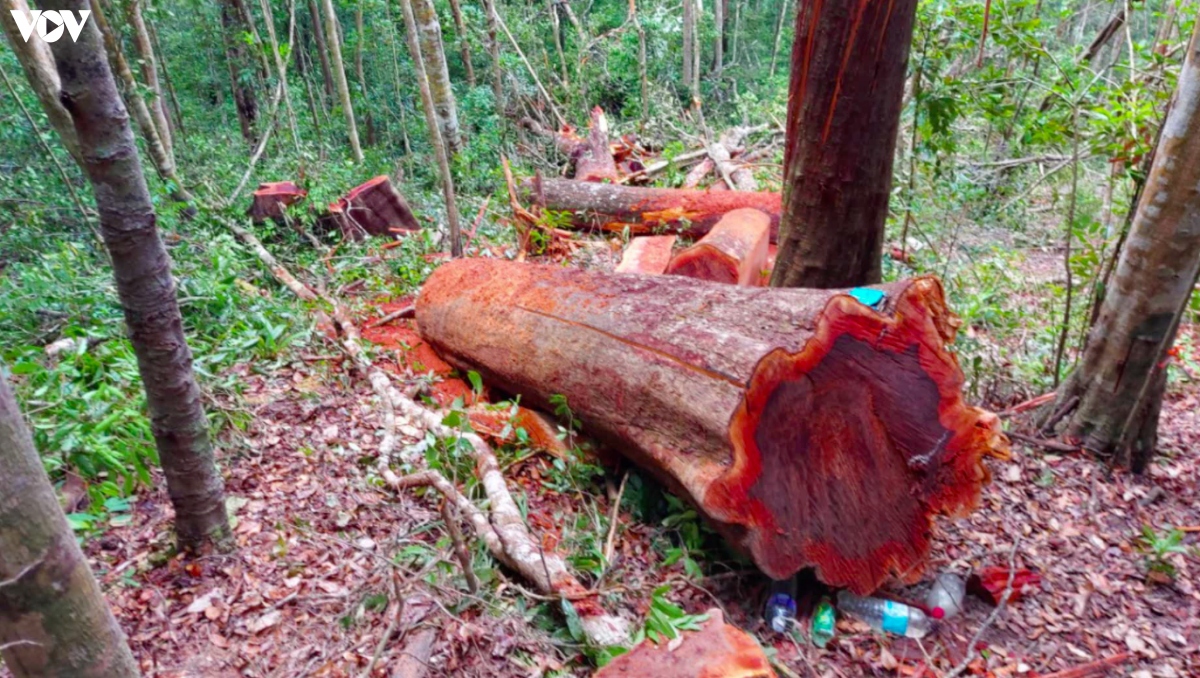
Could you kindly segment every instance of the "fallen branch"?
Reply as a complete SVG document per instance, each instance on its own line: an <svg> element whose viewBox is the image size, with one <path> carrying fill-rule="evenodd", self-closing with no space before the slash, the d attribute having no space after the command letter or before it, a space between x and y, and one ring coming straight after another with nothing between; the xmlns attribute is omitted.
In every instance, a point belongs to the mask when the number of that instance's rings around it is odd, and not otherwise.
<svg viewBox="0 0 1200 678"><path fill-rule="evenodd" d="M387 314L366 326L370 330L390 323L398 319L405 319L413 317L415 313L415 306L410 305Z"/></svg>
<svg viewBox="0 0 1200 678"><path fill-rule="evenodd" d="M319 298L314 291L294 277L286 268L281 265L269 251L265 249L260 240L250 231L230 221L226 221L225 225L241 239L246 245L250 247L278 280L301 299L307 301L315 301Z"/></svg>
<svg viewBox="0 0 1200 678"><path fill-rule="evenodd" d="M1039 438L1017 432L1009 431L1005 433L1011 438L1052 452L1069 453L1077 453L1081 451L1081 447L1058 442L1057 441Z"/></svg>
<svg viewBox="0 0 1200 678"><path fill-rule="evenodd" d="M1122 652L1116 655L1075 667L1048 674L1043 674L1040 678L1087 678L1105 669L1120 665L1131 660L1134 654L1128 652Z"/></svg>

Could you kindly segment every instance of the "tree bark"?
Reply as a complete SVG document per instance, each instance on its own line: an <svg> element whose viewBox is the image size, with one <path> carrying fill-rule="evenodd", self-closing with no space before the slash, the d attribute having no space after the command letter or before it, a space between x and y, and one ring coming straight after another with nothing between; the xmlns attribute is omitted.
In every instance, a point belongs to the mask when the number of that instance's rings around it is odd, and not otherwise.
<svg viewBox="0 0 1200 678"><path fill-rule="evenodd" d="M408 46L422 100L428 132L439 170L446 210L452 256L459 257L463 254L460 234L459 217L452 174L450 170L448 146L442 138L437 116L437 109L425 67L418 34L417 21L410 0L400 0L405 25Z"/></svg>
<svg viewBox="0 0 1200 678"><path fill-rule="evenodd" d="M707 281L748 286L758 285L767 262L769 239L770 216L759 210L746 208L729 212L699 241L675 255L666 270L667 274L684 276Z"/></svg>
<svg viewBox="0 0 1200 678"><path fill-rule="evenodd" d="M167 101L158 76L158 62L142 12L141 0L129 0L127 6L127 18L133 29L134 41L140 60L142 76L152 95L148 105L152 118L165 152L174 162L174 147L173 136L167 112Z"/></svg>
<svg viewBox="0 0 1200 678"><path fill-rule="evenodd" d="M437 114L437 122L442 139L450 156L457 154L462 149L462 141L458 118L456 101L452 87L444 51L441 26L432 0L409 0L417 23L417 33L425 72Z"/></svg>
<svg viewBox="0 0 1200 678"><path fill-rule="evenodd" d="M670 232L695 238L703 235L729 211L748 207L765 211L771 218L771 241L775 243L781 211L781 197L778 193L647 188L557 179L543 179L539 181L526 180L521 183L522 199L550 209L574 212L574 224L579 227L620 233L627 228L634 235Z"/></svg>
<svg viewBox="0 0 1200 678"><path fill-rule="evenodd" d="M790 5L790 0L781 0L780 12L775 31L769 73L770 77L774 77L776 71L782 38L783 30Z"/></svg>
<svg viewBox="0 0 1200 678"><path fill-rule="evenodd" d="M170 69L166 55L159 42L156 30L152 23L148 27L152 45L159 59L163 77L174 118L175 129L181 137L186 135L186 129L183 120L181 107L178 98L170 73Z"/></svg>
<svg viewBox="0 0 1200 678"><path fill-rule="evenodd" d="M248 28L243 25L241 6L241 0L221 0L221 20L225 45L226 62L242 135L247 144L252 147L257 143L257 134L255 128L258 116L258 105L252 82L252 78L244 77L243 71L250 66L250 58L245 44L238 36Z"/></svg>
<svg viewBox="0 0 1200 678"><path fill-rule="evenodd" d="M318 7L318 0L309 0L309 7L312 21L313 33L322 70L325 98L332 99L334 95L334 81L329 60L329 51L325 41L323 25L324 22L321 17L321 11Z"/></svg>
<svg viewBox="0 0 1200 678"><path fill-rule="evenodd" d="M321 0L325 13L323 22L330 58L332 71L336 87L346 121L348 136L354 162L362 162L364 158L361 148L348 84L341 52L341 44L338 36L336 14L332 0Z"/></svg>
<svg viewBox="0 0 1200 678"><path fill-rule="evenodd" d="M417 302L416 316L421 335L457 368L478 370L486 381L542 408L560 394L587 429L693 503L735 546L748 553L767 575L781 580L810 565L826 583L868 593L890 577L911 581L918 577L929 551L932 515L974 507L987 476L983 455L1004 456L1007 447L995 416L964 404L960 393L964 378L947 346L957 321L945 308L940 283L933 277L890 284L877 311L845 293L821 290L771 289L718 285L676 276L618 275L486 259L467 259L444 264L429 278Z"/></svg>
<svg viewBox="0 0 1200 678"><path fill-rule="evenodd" d="M500 54L497 26L497 20L495 0L483 0L484 9L486 18L487 38L487 44L492 66L491 72L492 78L492 86L496 112L503 117L504 106L503 81L503 69Z"/></svg>
<svg viewBox="0 0 1200 678"><path fill-rule="evenodd" d="M23 39L12 15L13 11L29 12L27 0L3 0L0 4L0 20L11 47L52 127L57 131L62 143L81 168L83 163L71 118L59 100L60 84L48 43L33 37L27 42Z"/></svg>
<svg viewBox="0 0 1200 678"><path fill-rule="evenodd" d="M682 0L682 76L685 86L690 90L692 86L694 75L693 71L695 62L694 53L696 49L696 13L695 0Z"/></svg>
<svg viewBox="0 0 1200 678"><path fill-rule="evenodd" d="M18 678L37 677L86 678L131 678L140 675L123 633L109 609L68 524L7 380L0 374L0 655L3 665Z"/></svg>
<svg viewBox="0 0 1200 678"><path fill-rule="evenodd" d="M916 12L916 0L866 0L860 3L799 3L793 44L784 163L784 213L780 228L779 252L772 278L773 286L836 287L874 283L880 281L882 249L907 62Z"/></svg>
<svg viewBox="0 0 1200 678"><path fill-rule="evenodd" d="M450 0L449 3L458 39L460 52L466 73L468 86L473 89L476 85L476 78L470 52L468 34L461 10L459 0Z"/></svg>
<svg viewBox="0 0 1200 678"><path fill-rule="evenodd" d="M290 97L287 74L287 65L280 51L275 31L273 15L270 4L270 0L260 0L260 4L263 14L277 75L279 77L291 134L295 150L299 156L301 151L300 140L296 117ZM289 49L294 49L295 15L295 0L291 0L289 7L289 26L288 43Z"/></svg>
<svg viewBox="0 0 1200 678"><path fill-rule="evenodd" d="M95 21L85 25L78 41L62 40L53 43L52 49L62 81L62 102L71 115L100 214L100 229L112 261L116 286L146 394L152 430L176 516L175 525L180 547L194 551L211 542L222 543L230 536L221 477L217 470L200 393L192 369L192 358L184 333L168 256L156 226L156 217L138 157L128 116L107 63ZM87 0L56 3L72 10L87 9Z"/></svg>
<svg viewBox="0 0 1200 678"><path fill-rule="evenodd" d="M365 111L366 141L367 146L374 146L376 142L375 124L370 105L371 99L368 88L368 83L365 73L364 62L365 32L363 0L360 0L357 6L355 17L356 29L355 52L355 70L362 107Z"/></svg>
<svg viewBox="0 0 1200 678"><path fill-rule="evenodd" d="M1140 412L1158 413L1152 402L1154 393L1162 389L1153 384L1155 374L1174 338L1176 328L1200 276L1200 151L1200 23L1189 44L1173 102L1161 130L1151 169L1137 206L1133 222L1095 322L1089 332L1080 363L1059 395L1059 407L1078 396L1078 403L1066 429L1067 435L1079 439L1086 449L1123 459L1141 431L1153 424L1139 421ZM1149 456L1143 445L1138 455Z"/></svg>
<svg viewBox="0 0 1200 678"><path fill-rule="evenodd" d="M724 65L724 51L726 35L725 28L726 0L713 0L714 22L716 33L716 38L714 42L714 52L712 72L719 75L723 69Z"/></svg>

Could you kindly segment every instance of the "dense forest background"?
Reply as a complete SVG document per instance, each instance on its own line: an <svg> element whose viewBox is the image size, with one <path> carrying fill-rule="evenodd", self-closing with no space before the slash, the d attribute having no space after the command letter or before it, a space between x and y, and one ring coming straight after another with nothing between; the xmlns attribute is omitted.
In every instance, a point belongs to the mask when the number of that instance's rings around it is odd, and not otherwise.
<svg viewBox="0 0 1200 678"><path fill-rule="evenodd" d="M118 78L125 101L144 101L162 148L135 127L155 212L170 253L182 317L211 430L223 458L261 462L263 441L289 435L269 420L268 381L291 379L310 415L329 399L314 384L340 389L338 413L357 421L362 394L321 324L320 302L298 303L229 226L248 226L249 195L259 182L294 181L309 194L291 213L300 228L269 220L252 227L285 267L303 272L365 319L414 294L450 247L447 183L469 251L510 254L519 234L510 207L504 161L517 177L560 174L567 158L538 129L587 128L592 107L604 109L613 140L628 134L667 161L655 178L660 187L685 184L688 153L735 127L749 128L743 153L761 191L781 191L795 0L586 0L541 2L433 0L412 3L424 39L440 39L448 80L412 62L402 4L387 0L98 0L111 34L128 65L129 78ZM1179 0L1095 2L1088 0L920 0L908 64L883 259L884 280L936 273L962 323L956 345L969 399L999 412L1056 388L1075 365L1130 221L1200 6ZM0 51L0 353L48 474L66 498L68 520L85 543L102 544L116 530L137 528L137 506L155 491L158 460L139 374L87 182L10 48ZM380 174L390 175L425 228L384 249L377 240L349 240L318 216L348 190ZM657 529L671 533L655 562L697 578L741 567L673 496L665 518L650 511ZM1200 296L1193 295L1168 364L1170 398L1183 403L1200 375ZM590 498L567 536L572 567L604 577L605 511ZM549 461L534 483L570 495L585 487L605 495L605 475L593 458ZM439 586L457 580L454 567L415 537L395 557ZM339 618L347 629L387 607L389 585L379 583ZM445 181L421 96L422 79L429 82L451 182ZM521 603L521 615L571 642L554 609ZM538 647L568 672L590 662L549 642ZM1182 438L1166 432L1160 464L1175 465ZM552 256L556 242L534 229L531 254ZM349 459L363 450L322 415ZM470 464L434 455L438 467L467 478ZM545 230L565 226L569 218L552 210L538 215ZM653 493L639 477L628 490L635 502ZM322 454L320 440L300 440L303 455ZM504 451L506 465L526 458L519 444ZM1055 475L1043 467L1036 481L1047 488ZM280 537L276 557L286 559L287 539ZM1148 544L1172 538L1151 530Z"/></svg>

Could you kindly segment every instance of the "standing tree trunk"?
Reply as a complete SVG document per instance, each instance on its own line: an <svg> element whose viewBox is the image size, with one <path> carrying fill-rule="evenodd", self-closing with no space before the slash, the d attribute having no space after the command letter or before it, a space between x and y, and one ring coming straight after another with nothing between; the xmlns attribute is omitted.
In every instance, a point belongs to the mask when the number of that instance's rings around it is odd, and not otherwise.
<svg viewBox="0 0 1200 678"><path fill-rule="evenodd" d="M364 62L365 30L363 8L363 0L359 0L355 16L356 24L355 57L355 68L362 105L365 110L366 142L367 146L374 146L376 142L375 126L371 111L367 80L365 75Z"/></svg>
<svg viewBox="0 0 1200 678"><path fill-rule="evenodd" d="M99 0L91 0L90 4L97 27L102 35L111 69L120 77L125 86L127 100L132 111L134 120L142 134L157 173L162 180L170 186L171 194L176 201L183 203L192 203L194 198L183 185L176 172L175 160L159 133L154 117L141 95L140 90L122 50L118 38L108 23Z"/></svg>
<svg viewBox="0 0 1200 678"><path fill-rule="evenodd" d="M64 146L81 168L83 163L71 118L59 100L60 83L47 42L33 37L27 42L22 37L11 12L29 12L26 0L3 0L0 4L0 23L33 91L52 125L57 132Z"/></svg>
<svg viewBox="0 0 1200 678"><path fill-rule="evenodd" d="M174 118L175 128L181 137L186 135L186 129L183 121L181 108L170 73L170 68L164 51L161 46L154 26L151 23L148 27L152 45L161 65L163 80L165 84Z"/></svg>
<svg viewBox="0 0 1200 678"><path fill-rule="evenodd" d="M231 83L231 87L242 135L247 144L253 147L257 141L255 126L258 115L258 106L253 84L253 79L245 72L250 63L250 59L245 42L238 37L248 29L243 25L242 14L240 8L241 0L221 0L221 22L223 30L227 66Z"/></svg>
<svg viewBox="0 0 1200 678"><path fill-rule="evenodd" d="M457 154L462 149L462 142L458 119L456 102L450 79L444 51L441 26L432 0L410 0L417 23L417 32L425 72L436 109L438 126L444 143L450 156Z"/></svg>
<svg viewBox="0 0 1200 678"><path fill-rule="evenodd" d="M487 30L487 45L492 64L491 72L492 78L492 86L496 112L503 117L504 106L503 95L503 71L500 54L495 0L483 0Z"/></svg>
<svg viewBox="0 0 1200 678"><path fill-rule="evenodd" d="M713 0L714 20L716 32L716 38L714 42L714 56L712 70L714 74L719 74L723 68L726 35L725 26L725 20L726 0Z"/></svg>
<svg viewBox="0 0 1200 678"><path fill-rule="evenodd" d="M473 89L476 85L476 78L471 58L469 46L468 34L462 14L459 0L450 0L449 3L458 39L460 52L466 73L468 86Z"/></svg>
<svg viewBox="0 0 1200 678"><path fill-rule="evenodd" d="M346 120L348 137L352 152L352 156L355 162L362 162L364 158L360 145L352 103L343 62L337 28L337 18L332 0L321 0L324 8L325 14L323 18L326 40L328 46L334 80Z"/></svg>
<svg viewBox="0 0 1200 678"><path fill-rule="evenodd" d="M459 258L462 254L459 221L454 185L450 169L448 148L443 140L437 118L436 103L431 90L418 37L417 24L412 5L411 0L400 0L401 7L406 28L406 33L409 50L420 92L429 135L439 170L445 201L452 256Z"/></svg>
<svg viewBox="0 0 1200 678"><path fill-rule="evenodd" d="M1130 449L1136 450L1135 470L1143 470L1151 452L1164 380L1162 364L1200 274L1200 146L1200 23L1189 44L1173 102L1165 120L1151 166L1127 239L1095 322L1086 341L1080 364L1060 391L1056 411L1079 399L1066 428L1066 435L1080 440L1085 448L1104 455L1115 455L1121 464L1130 463Z"/></svg>
<svg viewBox="0 0 1200 678"><path fill-rule="evenodd" d="M318 8L318 0L309 0L309 5L312 23L312 32L315 41L323 75L324 95L325 99L332 99L334 95L334 81L328 55L329 51L325 41L321 12Z"/></svg>
<svg viewBox="0 0 1200 678"><path fill-rule="evenodd" d="M832 288L880 282L882 250L895 147L917 0L865 0L859 3L800 3L796 19L789 90L783 190L784 212L780 227L779 249L771 282L773 286Z"/></svg>
<svg viewBox="0 0 1200 678"><path fill-rule="evenodd" d="M783 30L790 5L790 0L781 0L780 13L776 26L773 45L769 73L770 77L774 77L776 70L780 48Z"/></svg>
<svg viewBox="0 0 1200 678"><path fill-rule="evenodd" d="M641 102L641 109L640 123L643 127L648 120L649 98L649 91L647 69L646 40L645 30L638 18L636 0L629 0L627 21L632 22L636 28L638 39L638 54Z"/></svg>
<svg viewBox="0 0 1200 678"><path fill-rule="evenodd" d="M682 7L682 57L683 61L682 70L682 76L685 85L690 91L693 82L696 45L696 0L683 0Z"/></svg>
<svg viewBox="0 0 1200 678"><path fill-rule="evenodd" d="M280 85L283 96L291 134L296 152L300 154L300 136L298 130L297 121L290 97L287 75L287 65L280 51L275 31L273 15L270 5L270 0L259 0L268 34L270 48L274 58L277 74L280 79ZM291 0L289 7L289 49L293 48L292 42L294 34L295 14L295 0Z"/></svg>
<svg viewBox="0 0 1200 678"><path fill-rule="evenodd" d="M157 59L143 14L140 0L129 0L127 7L127 19L134 30L134 43L140 58L142 76L152 96L148 106L156 129L164 149L168 156L174 159L173 137L167 112L167 101L159 81Z"/></svg>
<svg viewBox="0 0 1200 678"><path fill-rule="evenodd" d="M111 258L117 290L143 382L158 453L176 515L175 525L180 547L194 551L209 543L221 544L231 536L224 503L223 481L216 467L200 392L193 374L191 353L184 335L170 262L156 225L156 219L126 111L105 58L96 23L86 23L78 41L61 40L51 46L62 82L62 102L72 117L100 215L100 229ZM87 0L57 3L71 9L87 9Z"/></svg>
<svg viewBox="0 0 1200 678"><path fill-rule="evenodd" d="M133 678L140 674L120 628L107 605L66 520L6 379L0 374L0 612L0 662L18 678L37 677L86 678Z"/></svg>

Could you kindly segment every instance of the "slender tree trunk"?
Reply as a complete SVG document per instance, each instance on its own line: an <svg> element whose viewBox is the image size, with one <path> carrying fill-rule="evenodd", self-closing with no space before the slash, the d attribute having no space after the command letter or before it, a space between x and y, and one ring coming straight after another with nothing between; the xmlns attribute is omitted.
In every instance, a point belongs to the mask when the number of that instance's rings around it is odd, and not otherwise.
<svg viewBox="0 0 1200 678"><path fill-rule="evenodd" d="M713 0L714 20L716 31L716 38L714 42L714 54L712 70L715 74L719 74L723 68L726 35L725 26L726 0Z"/></svg>
<svg viewBox="0 0 1200 678"><path fill-rule="evenodd" d="M140 675L123 633L107 605L70 528L6 379L0 374L0 612L0 663L18 678L35 677L90 678L131 678Z"/></svg>
<svg viewBox="0 0 1200 678"><path fill-rule="evenodd" d="M12 11L29 12L27 0L0 0L0 20L9 43L52 127L57 131L63 145L73 157L78 165L82 168L82 159L71 118L59 100L60 82L49 47L49 43L33 37L27 42L22 37L13 17Z"/></svg>
<svg viewBox="0 0 1200 678"><path fill-rule="evenodd" d="M629 0L627 21L633 23L637 31L638 41L639 76L640 80L641 110L640 124L644 126L648 120L649 98L649 91L647 70L646 41L645 31L638 17L636 0Z"/></svg>
<svg viewBox="0 0 1200 678"><path fill-rule="evenodd" d="M376 141L375 123L371 112L370 99L367 79L365 75L364 64L365 31L363 9L363 0L359 0L356 13L355 69L362 105L365 110L366 142L367 146L374 146Z"/></svg>
<svg viewBox="0 0 1200 678"><path fill-rule="evenodd" d="M465 68L468 86L473 89L477 83L470 53L468 34L461 10L459 0L449 0L449 3L458 39L461 57Z"/></svg>
<svg viewBox="0 0 1200 678"><path fill-rule="evenodd" d="M309 6L311 15L313 34L322 70L324 89L324 99L333 99L335 86L329 59L329 50L326 44L321 11L318 7L318 0L309 0Z"/></svg>
<svg viewBox="0 0 1200 678"><path fill-rule="evenodd" d="M484 9L486 18L487 38L487 44L492 66L491 70L493 94L497 113L503 115L504 107L503 80L503 68L500 55L495 0L483 0Z"/></svg>
<svg viewBox="0 0 1200 678"><path fill-rule="evenodd" d="M439 170L445 202L452 257L462 257L462 251L458 213L453 179L450 168L447 146L441 136L441 129L438 123L436 102L432 93L424 62L421 46L418 37L417 20L410 0L400 0L406 31L408 46L422 100L428 132Z"/></svg>
<svg viewBox="0 0 1200 678"><path fill-rule="evenodd" d="M181 108L173 82L165 53L161 46L154 25L149 23L148 27L152 45L158 57L171 108L173 115L175 128L181 138L186 134L186 129L183 121Z"/></svg>
<svg viewBox="0 0 1200 678"><path fill-rule="evenodd" d="M791 65L784 164L783 215L780 227L779 248L771 282L772 286L827 288L869 284L880 282L882 248L908 58L916 12L916 0L866 0L861 3L799 3Z"/></svg>
<svg viewBox="0 0 1200 678"><path fill-rule="evenodd" d="M563 86L569 88L570 84L570 80L565 53L557 0L547 0L546 6L551 20L552 38L554 44L560 67Z"/></svg>
<svg viewBox="0 0 1200 678"><path fill-rule="evenodd" d="M778 20L775 31L769 73L770 77L774 77L776 70L780 48L782 40L783 31L790 6L790 0L781 0L780 11Z"/></svg>
<svg viewBox="0 0 1200 678"><path fill-rule="evenodd" d="M128 0L126 7L127 20L133 28L134 42L140 61L142 75L151 94L151 99L148 104L152 119L166 154L174 160L174 148L173 137L167 113L167 101L158 77L158 62L142 12L141 2L137 0Z"/></svg>
<svg viewBox="0 0 1200 678"><path fill-rule="evenodd" d="M410 0L417 24L417 32L422 52L422 60L435 106L441 135L449 154L453 156L462 149L462 141L458 118L456 101L452 87L444 51L441 26L432 0Z"/></svg>
<svg viewBox="0 0 1200 678"><path fill-rule="evenodd" d="M359 141L358 132L341 52L341 44L338 36L337 25L337 18L332 0L321 0L325 11L324 20L325 35L329 50L332 71L336 87L346 120L348 136L354 162L362 162L364 158Z"/></svg>
<svg viewBox="0 0 1200 678"><path fill-rule="evenodd" d="M1173 340L1176 329L1200 275L1200 179L1200 23L1189 44L1184 65L1179 73L1176 94L1161 131L1150 173L1138 203L1134 219L1095 323L1090 331L1078 367L1059 394L1060 407L1078 398L1077 404L1065 432L1095 452L1127 461L1130 446L1134 446L1143 468L1150 455L1144 444L1138 444L1158 423L1144 418L1157 415L1155 374Z"/></svg>
<svg viewBox="0 0 1200 678"><path fill-rule="evenodd" d="M270 48L273 55L277 74L280 80L290 130L297 155L301 150L296 116L291 102L287 76L287 66L280 51L275 31L273 15L270 5L270 0L259 0L268 34ZM292 49L295 21L295 0L291 0L289 7L289 48Z"/></svg>
<svg viewBox="0 0 1200 678"><path fill-rule="evenodd" d="M133 114L133 118L142 134L157 173L162 180L169 185L173 200L184 203L192 203L195 199L184 186L177 174L174 157L168 151L160 136L152 114L141 95L138 86L118 41L102 10L99 0L91 0L92 16L103 38L111 71L115 71L125 85L126 97Z"/></svg>
<svg viewBox="0 0 1200 678"><path fill-rule="evenodd" d="M195 551L210 543L222 544L231 535L225 509L222 479L216 467L200 392L193 375L191 353L184 334L170 262L156 225L156 219L126 111L105 58L96 21L85 25L78 42L63 39L53 43L52 49L62 81L62 100L73 120L100 215L100 229L111 258L119 297L145 389L152 430L176 516L175 528L181 548ZM86 0L58 2L70 9L86 9Z"/></svg>
<svg viewBox="0 0 1200 678"><path fill-rule="evenodd" d="M308 59L304 50L300 50L298 62L302 70L302 78L306 93L320 157L324 158L324 149L321 118L322 107L318 105L317 98L312 84L311 69L306 66Z"/></svg>
<svg viewBox="0 0 1200 678"><path fill-rule="evenodd" d="M399 30L391 15L390 10L391 2L384 2L386 24L389 26L388 41L392 59L392 66L393 84L400 116L401 137L405 154L404 159L407 170L411 172L412 151L409 137L407 131L406 107L401 99L402 90L397 39L399 34Z"/></svg>
<svg viewBox="0 0 1200 678"><path fill-rule="evenodd" d="M682 70L682 76L685 86L690 90L693 82L696 45L696 0L682 0L682 57L683 61Z"/></svg>
<svg viewBox="0 0 1200 678"><path fill-rule="evenodd" d="M738 56L739 38L741 32L742 0L733 0L734 8L734 22L729 61L736 64Z"/></svg>
<svg viewBox="0 0 1200 678"><path fill-rule="evenodd" d="M252 147L257 143L257 136L255 128L258 116L258 105L252 81L244 72L249 66L250 60L245 43L238 37L245 29L239 8L240 0L221 0L221 20L227 66L231 84L231 88L243 138Z"/></svg>

